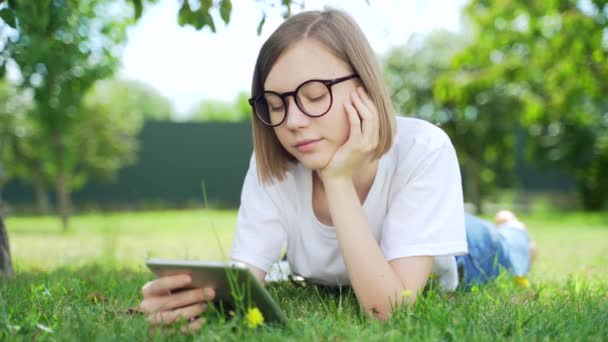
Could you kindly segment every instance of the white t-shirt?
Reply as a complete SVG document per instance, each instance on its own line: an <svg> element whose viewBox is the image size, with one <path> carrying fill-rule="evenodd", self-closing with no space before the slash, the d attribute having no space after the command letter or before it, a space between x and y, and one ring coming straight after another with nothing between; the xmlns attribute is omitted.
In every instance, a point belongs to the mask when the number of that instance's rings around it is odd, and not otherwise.
<svg viewBox="0 0 608 342"><path fill-rule="evenodd" d="M363 204L363 208L374 237L388 261L402 257L431 255L435 257L433 272L444 289L455 289L459 281L454 255L466 254L467 250L461 177L455 150L448 136L439 128L425 121L413 118L397 117L397 131L392 148L380 158L375 179ZM287 257L291 270L310 281L326 285L346 285L350 283L334 229L319 222L312 209L312 171L298 164L288 171L286 178L280 182L275 181L272 185L262 185L258 178L254 155L244 181L231 258L251 264L267 272L278 261L283 246L287 242Z"/></svg>

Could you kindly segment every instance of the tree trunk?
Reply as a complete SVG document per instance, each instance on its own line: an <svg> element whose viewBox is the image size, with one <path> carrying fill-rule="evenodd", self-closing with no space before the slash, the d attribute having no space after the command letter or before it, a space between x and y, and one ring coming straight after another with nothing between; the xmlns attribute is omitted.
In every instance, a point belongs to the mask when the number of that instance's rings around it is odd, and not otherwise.
<svg viewBox="0 0 608 342"><path fill-rule="evenodd" d="M468 195L472 202L475 206L476 210L476 214L483 214L483 199L482 188L481 171L478 164L474 160L470 159L466 162L467 174L468 174L466 187L467 189Z"/></svg>
<svg viewBox="0 0 608 342"><path fill-rule="evenodd" d="M48 196L45 187L43 179L41 175L36 181L35 186L37 208L40 215L48 215L50 212L50 208Z"/></svg>
<svg viewBox="0 0 608 342"><path fill-rule="evenodd" d="M56 175L56 196L63 227L64 231L68 229L69 225L69 220L71 212L70 194L68 189L69 185L69 179L68 174L65 169L65 148L62 133L56 130L54 138L55 141L57 174Z"/></svg>
<svg viewBox="0 0 608 342"><path fill-rule="evenodd" d="M70 223L70 215L72 211L70 200L70 194L67 188L66 174L62 170L57 176L57 201L59 204L59 212L61 216L61 221L63 225L63 231L68 230Z"/></svg>
<svg viewBox="0 0 608 342"><path fill-rule="evenodd" d="M56 184L57 200L59 205L59 209L63 225L64 231L68 229L69 225L69 219L71 214L71 210L70 195L68 190L67 177L63 167L59 167L57 175Z"/></svg>
<svg viewBox="0 0 608 342"><path fill-rule="evenodd" d="M13 276L13 271L11 258L9 244L8 236L1 212L0 213L0 278L8 278Z"/></svg>
<svg viewBox="0 0 608 342"><path fill-rule="evenodd" d="M13 273L12 264L9 245L8 234L5 227L2 214L3 201L2 198L2 190L5 180L6 179L0 179L0 279L12 277Z"/></svg>

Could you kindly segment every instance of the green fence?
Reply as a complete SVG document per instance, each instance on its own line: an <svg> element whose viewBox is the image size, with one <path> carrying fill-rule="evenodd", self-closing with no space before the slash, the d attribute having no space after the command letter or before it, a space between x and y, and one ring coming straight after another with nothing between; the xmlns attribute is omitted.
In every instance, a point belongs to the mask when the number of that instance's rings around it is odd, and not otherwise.
<svg viewBox="0 0 608 342"><path fill-rule="evenodd" d="M73 194L74 205L82 207L91 204L106 207L137 207L143 204L154 205L179 206L183 204L202 203L201 180L205 180L208 198L211 204L234 207L238 205L242 183L252 151L251 122L231 123L193 123L147 122L141 132L137 165L121 169L115 182L110 183L92 182ZM537 167L522 160L524 142L519 139L516 171L518 175L519 187L529 191L572 191L572 180L556 171L539 171ZM35 203L33 189L18 182L11 182L5 189L3 198L11 204L24 205ZM54 201L54 196L51 192L50 201Z"/></svg>
<svg viewBox="0 0 608 342"><path fill-rule="evenodd" d="M207 193L210 203L233 206L238 204L242 183L252 151L250 122L234 123L193 123L147 122L141 132L137 164L121 170L115 182L109 183L91 182L72 195L74 204L96 203L102 206L126 206L160 202L177 204L195 201L202 203L201 180L205 180ZM4 198L7 202L15 204L32 203L35 197L32 189L17 182L12 182L5 189Z"/></svg>

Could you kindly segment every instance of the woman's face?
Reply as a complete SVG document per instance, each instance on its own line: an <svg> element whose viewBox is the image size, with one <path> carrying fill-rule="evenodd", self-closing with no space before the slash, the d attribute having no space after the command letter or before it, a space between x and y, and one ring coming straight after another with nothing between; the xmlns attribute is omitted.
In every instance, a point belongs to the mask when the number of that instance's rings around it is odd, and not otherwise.
<svg viewBox="0 0 608 342"><path fill-rule="evenodd" d="M287 116L282 124L273 128L283 147L306 167L315 170L321 169L327 165L338 148L348 139L350 126L344 105L345 101L350 101L350 94L360 84L357 78L333 85L331 89L333 100L331 107L327 113L320 117L312 117L305 115L296 104L293 95L285 98L287 105ZM273 91L279 93L294 91L300 84L312 79L326 80L338 78L354 74L350 66L333 55L319 42L312 39L306 39L297 43L281 55L270 71L264 85L265 91Z"/></svg>

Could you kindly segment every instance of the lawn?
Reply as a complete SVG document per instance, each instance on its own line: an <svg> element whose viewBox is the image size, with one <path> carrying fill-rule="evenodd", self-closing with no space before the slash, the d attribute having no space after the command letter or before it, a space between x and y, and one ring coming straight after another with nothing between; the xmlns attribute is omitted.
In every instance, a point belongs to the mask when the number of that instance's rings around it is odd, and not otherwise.
<svg viewBox="0 0 608 342"><path fill-rule="evenodd" d="M229 252L236 216L235 211L206 211L202 210L77 216L69 232L63 232L56 218L9 218L7 223L17 276L9 282L0 283L0 339L99 340L167 339L176 340L351 340L512 340L608 340L608 214L566 214L523 217L540 249L538 262L529 277L530 288L518 287L507 275L490 285L477 288L470 292L441 293L434 290L427 291L413 308L398 311L385 325L362 316L352 291L346 289L338 291L316 286L297 287L289 283L270 285L269 289L289 318L289 324L284 327L264 326L250 330L241 317L228 318L209 312L205 328L193 334L180 334L171 329L151 331L145 319L132 310L140 301L140 287L153 277L142 264L148 256L218 260L225 259Z"/></svg>

